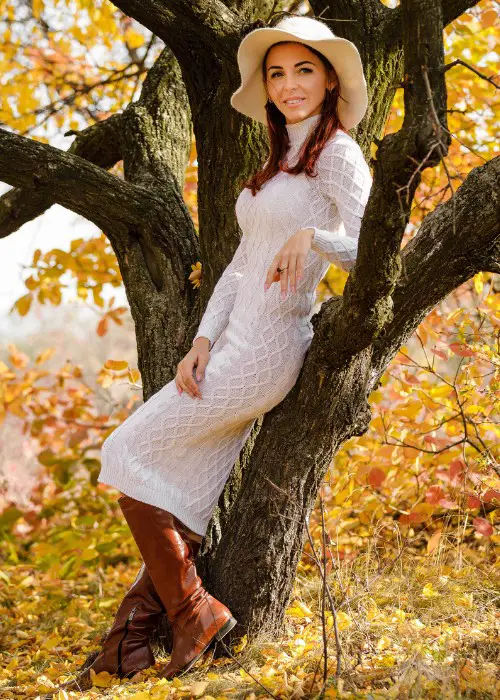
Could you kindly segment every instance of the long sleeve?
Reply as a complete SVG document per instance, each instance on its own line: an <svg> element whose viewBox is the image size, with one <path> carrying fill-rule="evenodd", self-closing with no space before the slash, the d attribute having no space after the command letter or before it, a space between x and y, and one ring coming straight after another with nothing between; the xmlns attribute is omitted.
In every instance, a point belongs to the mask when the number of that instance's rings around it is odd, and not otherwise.
<svg viewBox="0 0 500 700"><path fill-rule="evenodd" d="M336 205L336 211L330 221L329 230L313 227L312 249L334 264L346 271L350 271L354 266L356 260L361 222L372 184L372 178L368 165L358 144L349 135L340 134L325 146L317 162L317 182L319 191ZM339 233L343 226L346 236Z"/></svg>
<svg viewBox="0 0 500 700"><path fill-rule="evenodd" d="M248 234L244 232L232 259L223 272L216 284L208 303L193 341L200 336L207 337L210 341L210 350L228 323L229 316L233 307L239 282L242 276L247 260Z"/></svg>

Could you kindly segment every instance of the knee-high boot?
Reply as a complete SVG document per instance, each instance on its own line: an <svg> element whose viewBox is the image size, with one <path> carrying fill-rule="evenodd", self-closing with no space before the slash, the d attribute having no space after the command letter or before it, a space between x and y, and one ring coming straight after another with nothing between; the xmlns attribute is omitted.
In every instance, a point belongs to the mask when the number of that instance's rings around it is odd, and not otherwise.
<svg viewBox="0 0 500 700"><path fill-rule="evenodd" d="M122 600L111 628L103 641L101 649L91 664L83 668L75 678L62 685L57 689L70 690L86 690L92 687L90 668L97 674L103 671L123 677L131 677L137 672L154 665L155 661L149 642L150 637L157 627L165 609L146 567L143 563L133 583Z"/></svg>
<svg viewBox="0 0 500 700"><path fill-rule="evenodd" d="M173 635L173 647L170 661L159 673L160 677L170 678L182 672L187 672L211 645L214 641L220 639L236 625L237 621L226 606L207 592L203 586L194 562L195 542L186 536L184 526L172 513L126 496L119 501L122 510L171 623Z"/></svg>

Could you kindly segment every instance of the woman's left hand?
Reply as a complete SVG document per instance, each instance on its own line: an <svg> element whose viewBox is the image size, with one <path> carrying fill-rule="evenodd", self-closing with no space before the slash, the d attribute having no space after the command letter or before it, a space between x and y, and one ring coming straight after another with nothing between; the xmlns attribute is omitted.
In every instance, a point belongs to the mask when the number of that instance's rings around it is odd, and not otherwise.
<svg viewBox="0 0 500 700"><path fill-rule="evenodd" d="M304 270L304 263L307 255L311 248L312 239L314 231L312 228L305 228L298 231L290 237L276 255L267 273L264 288L266 292L273 282L280 282L282 299L285 299L288 291L288 285L290 281L290 290L292 293L296 291L296 286L303 276ZM278 268L286 268L280 273Z"/></svg>

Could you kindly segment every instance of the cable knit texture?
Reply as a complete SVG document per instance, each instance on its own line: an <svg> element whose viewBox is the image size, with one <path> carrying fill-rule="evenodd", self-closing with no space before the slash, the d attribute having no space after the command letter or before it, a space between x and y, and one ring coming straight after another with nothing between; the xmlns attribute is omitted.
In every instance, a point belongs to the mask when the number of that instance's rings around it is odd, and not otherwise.
<svg viewBox="0 0 500 700"><path fill-rule="evenodd" d="M317 160L317 178L278 172L254 197L248 187L241 190L234 209L243 235L234 256L216 284L195 337L207 337L210 342L210 357L203 380L197 381L203 399L194 399L184 392L179 396L173 379L125 420L103 443L98 481L113 486L129 496L171 512L196 533L204 534L231 470L257 418L281 402L296 382L314 332L310 320L316 297L316 288L331 262L347 271L355 264L360 225L372 182L370 171L357 143L345 132L337 132L324 148ZM292 234L305 227L313 228L312 248L305 261L304 274L295 291L281 300L279 283L273 283L265 293L264 280L274 257ZM316 115L286 126L291 145L287 157L290 165L294 164L300 148L321 116Z"/></svg>

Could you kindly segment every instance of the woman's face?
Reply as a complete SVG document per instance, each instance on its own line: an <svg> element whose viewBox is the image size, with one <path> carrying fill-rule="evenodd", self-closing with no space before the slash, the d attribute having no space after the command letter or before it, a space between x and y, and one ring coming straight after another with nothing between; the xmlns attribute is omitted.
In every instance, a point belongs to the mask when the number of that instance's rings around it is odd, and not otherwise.
<svg viewBox="0 0 500 700"><path fill-rule="evenodd" d="M325 94L326 87L330 89L336 84L335 77L329 83L326 67L322 61L311 51L304 44L292 42L274 46L269 50L266 61L266 80L265 84L267 93L278 109L284 114L287 124L292 124L320 113ZM295 104L288 101L294 98L301 98L299 102Z"/></svg>

